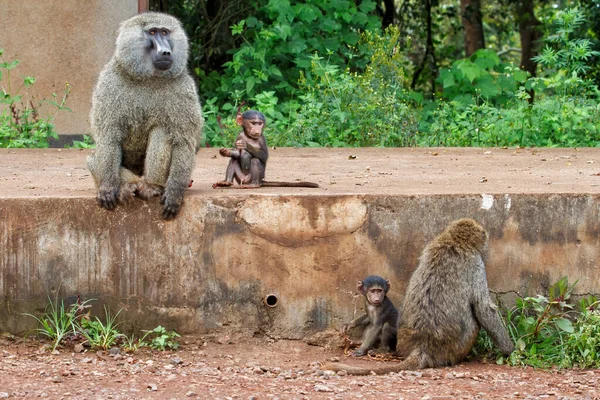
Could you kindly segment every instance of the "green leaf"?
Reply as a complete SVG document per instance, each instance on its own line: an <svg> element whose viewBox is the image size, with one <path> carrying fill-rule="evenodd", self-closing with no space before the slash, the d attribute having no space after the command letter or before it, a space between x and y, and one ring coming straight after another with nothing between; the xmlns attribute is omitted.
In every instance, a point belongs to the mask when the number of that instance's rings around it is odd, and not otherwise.
<svg viewBox="0 0 600 400"><path fill-rule="evenodd" d="M488 75L482 77L478 79L476 87L480 92L482 96L489 99L494 97L501 93L500 88L495 84L492 76L488 74Z"/></svg>
<svg viewBox="0 0 600 400"><path fill-rule="evenodd" d="M462 60L458 62L457 67L463 74L471 83L476 79L480 77L484 71L476 64L468 60Z"/></svg>
<svg viewBox="0 0 600 400"><path fill-rule="evenodd" d="M251 28L259 26L258 25L258 21L255 17L251 16L252 17L249 17L245 20L246 21L246 25ZM241 23L244 22L244 20L243 20L239 22Z"/></svg>
<svg viewBox="0 0 600 400"><path fill-rule="evenodd" d="M233 36L234 35L240 34L243 32L243 28L245 23L245 20L241 20L238 24L235 24L230 27Z"/></svg>
<svg viewBox="0 0 600 400"><path fill-rule="evenodd" d="M24 84L26 87L30 87L35 83L36 79L35 77L31 77L29 76L24 78Z"/></svg>
<svg viewBox="0 0 600 400"><path fill-rule="evenodd" d="M319 11L314 5L310 4L299 4L301 5L295 6L297 15L300 20L307 23L311 23L316 20L320 15Z"/></svg>
<svg viewBox="0 0 600 400"><path fill-rule="evenodd" d="M456 83L454 76L454 75L450 70L446 69L445 69L441 71L440 76L441 81L442 79L443 88L445 89L454 86Z"/></svg>
<svg viewBox="0 0 600 400"><path fill-rule="evenodd" d="M478 49L475 54L475 62L479 67L483 69L490 70L494 67L500 64L500 60L498 56L494 51L487 49Z"/></svg>
<svg viewBox="0 0 600 400"><path fill-rule="evenodd" d="M522 83L526 81L527 77L527 73L521 70L516 70L513 75L515 80L516 81Z"/></svg>
<svg viewBox="0 0 600 400"><path fill-rule="evenodd" d="M252 90L254 88L255 84L256 83L254 78L252 77L248 77L246 80L246 93L250 94L253 93Z"/></svg>
<svg viewBox="0 0 600 400"><path fill-rule="evenodd" d="M569 320L565 318L559 318L554 321L557 327L561 330L568 333L572 333L574 332L574 328L570 320Z"/></svg>

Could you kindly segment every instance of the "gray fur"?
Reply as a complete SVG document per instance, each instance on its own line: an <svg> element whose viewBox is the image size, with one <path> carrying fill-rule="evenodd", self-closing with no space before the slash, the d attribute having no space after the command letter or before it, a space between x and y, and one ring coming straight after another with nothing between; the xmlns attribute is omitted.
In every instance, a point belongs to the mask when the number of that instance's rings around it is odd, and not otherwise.
<svg viewBox="0 0 600 400"><path fill-rule="evenodd" d="M101 206L110 209L115 207L118 199L125 203L136 194L143 198L162 194L163 217L168 219L176 216L183 202L184 191L188 186L201 140L204 121L195 83L187 72L188 40L178 20L171 16L159 13L144 13L124 21L120 26L114 55L101 73L93 93L90 117L92 137L97 145L95 155L88 157L88 166L98 188L98 200ZM149 53L148 41L143 32L151 28L165 28L169 30L173 62L171 68L165 71L154 68Z"/></svg>

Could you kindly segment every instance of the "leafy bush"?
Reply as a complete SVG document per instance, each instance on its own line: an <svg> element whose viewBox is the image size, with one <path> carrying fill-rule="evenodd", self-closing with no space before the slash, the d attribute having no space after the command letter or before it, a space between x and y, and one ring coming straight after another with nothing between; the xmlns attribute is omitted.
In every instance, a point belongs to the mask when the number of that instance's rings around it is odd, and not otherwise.
<svg viewBox="0 0 600 400"><path fill-rule="evenodd" d="M54 302L48 297L49 303L46 307L45 312L42 316L38 317L31 314L23 314L35 319L41 327L32 330L35 332L49 339L53 342L53 351L70 335L76 335L78 331L78 320L82 315L82 311L89 307L88 303L93 300L87 300L82 302L78 302L66 308L62 299L59 303L57 297Z"/></svg>
<svg viewBox="0 0 600 400"><path fill-rule="evenodd" d="M38 100L28 92L35 82L35 77L24 77L22 85L13 92L11 85L11 71L19 65L18 60L8 62L2 57L4 49L0 49L0 104L6 104L0 111L0 148L29 148L34 147L47 148L49 137L58 138L52 122L57 112L63 110L72 111L65 106L71 87L67 83L62 97L59 101L56 94L52 93L53 100L42 99ZM50 104L55 108L54 112L49 114L44 118L40 116L40 107L44 104ZM23 89L25 89L25 94L20 94Z"/></svg>
<svg viewBox="0 0 600 400"><path fill-rule="evenodd" d="M444 88L443 99L424 109L417 139L419 145L432 146L526 146L549 147L566 146L571 147L600 146L600 92L591 80L582 77L581 73L587 71L586 61L597 55L586 40L569 36L583 19L576 9L558 15L558 32L548 40L559 44L560 51L548 46L536 60L545 68L544 76L527 78L524 72L514 66L502 64L492 51L481 49L468 59L456 61L450 69L442 71L438 81ZM536 91L536 100L532 104L529 91Z"/></svg>
<svg viewBox="0 0 600 400"><path fill-rule="evenodd" d="M82 342L93 349L101 349L105 350L119 345L126 351L135 351L142 347L150 347L157 350L177 350L180 344L175 340L181 336L176 331L169 331L161 326L145 331L141 338L136 338L134 334L127 336L119 331L117 319L122 310L113 315L108 308L104 307L105 315L104 322L98 317L90 317L90 311L84 312L91 307L90 303L93 299L77 302L68 307L64 306L64 299L58 302L58 298L53 302L49 297L49 304L46 308L46 312L40 317L30 314L23 314L35 319L40 326L32 331L53 341L53 351L60 345L64 345L67 338L72 339L71 342Z"/></svg>
<svg viewBox="0 0 600 400"><path fill-rule="evenodd" d="M175 340L181 336L177 332L173 331L169 331L162 326L158 326L152 330L144 331L145 333L143 343L148 346L154 349L159 350L177 350L179 347L179 343ZM144 340L149 337L150 341L148 343Z"/></svg>
<svg viewBox="0 0 600 400"><path fill-rule="evenodd" d="M275 92L277 97L286 101L293 97L296 83L300 77L300 73L310 67L310 57L315 52L323 54L330 53L334 63L339 65L346 63L350 52L347 46L355 46L359 39L358 31L379 29L380 23L377 17L372 15L377 3L371 0L362 1L359 5L350 0L312 1L294 4L287 0L269 0L266 6L257 3L255 14L232 26L233 36L240 35L243 40L242 45L234 51L232 61L225 63L226 69L220 79L219 86L214 94L221 99L228 99L232 92L234 101L240 101L242 97L249 99L260 93L271 91Z"/></svg>
<svg viewBox="0 0 600 400"><path fill-rule="evenodd" d="M396 27L389 27L384 35L379 35L372 32L363 33L358 46L370 50L370 60L363 74L359 74L348 69L342 70L336 65L315 53L311 60L311 80L302 76L300 80L300 89L304 92L298 98L303 101L291 128L292 144L297 145L342 147L351 146L408 146L414 144L414 136L417 126L416 121L418 109L422 96L407 90L405 67L408 63L405 57L398 49L399 31Z"/></svg>
<svg viewBox="0 0 600 400"><path fill-rule="evenodd" d="M576 283L569 285L567 277L563 277L556 283L550 287L548 296L538 295L534 297L517 298L515 306L507 311L506 320L509 333L516 345L515 351L506 359L493 346L489 337L485 331L480 332L477 343L472 353L477 356L488 356L496 359L498 363L546 368L556 367L563 368L600 368L600 313L598 309L598 300L592 295L579 300L579 311L569 302Z"/></svg>
<svg viewBox="0 0 600 400"><path fill-rule="evenodd" d="M81 332L90 347L94 349L98 348L104 350L109 349L118 343L118 340L125 336L117 330L118 323L115 322L122 309L118 311L115 315L111 315L110 310L104 307L105 315L105 322L103 323L98 317L90 318L82 318L78 327L79 332Z"/></svg>

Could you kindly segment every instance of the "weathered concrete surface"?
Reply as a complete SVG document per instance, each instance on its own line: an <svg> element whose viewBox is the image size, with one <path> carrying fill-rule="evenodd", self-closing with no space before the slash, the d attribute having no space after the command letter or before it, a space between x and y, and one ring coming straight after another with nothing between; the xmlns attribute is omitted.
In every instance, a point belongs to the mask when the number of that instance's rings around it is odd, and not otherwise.
<svg viewBox="0 0 600 400"><path fill-rule="evenodd" d="M338 326L361 310L361 300L353 294L355 281L369 274L380 274L392 280L392 299L399 302L423 246L452 220L463 217L474 217L488 229L491 238L488 277L491 290L501 294L536 294L565 275L577 283L576 293L600 293L600 149L513 150L509 149L272 149L267 176L272 180L311 180L322 184L318 189L271 188L247 190L211 189L210 184L222 178L227 161L214 149L203 149L198 156L192 185L179 218L170 222L161 221L158 201L137 203L110 213L95 205L95 189L84 162L87 150L0 150L0 330L19 332L31 327L32 321L20 313L41 310L60 287L60 296L71 300L77 296L100 299L95 304L110 304L113 309L124 308L125 324L148 329L162 323L183 332L218 328L227 325L280 337L298 338L330 326ZM267 294L276 294L279 303L271 309L262 302Z"/></svg>
<svg viewBox="0 0 600 400"><path fill-rule="evenodd" d="M29 92L38 100L45 98L50 99L53 92L61 99L67 81L72 88L66 104L73 112L63 111L56 114L55 124L58 134L78 134L89 133L88 113L91 107L91 96L93 87L103 66L112 56L119 23L138 13L138 0L87 0L83 2L79 0L22 0L18 1L0 0L0 48L4 49L4 61L21 60L20 65L12 71L12 87L14 91L22 85L22 76L33 76L37 81ZM43 105L41 114L44 118L50 112L54 113L57 109ZM25 89L21 89L20 94L25 94ZM0 111L6 106L1 103Z"/></svg>

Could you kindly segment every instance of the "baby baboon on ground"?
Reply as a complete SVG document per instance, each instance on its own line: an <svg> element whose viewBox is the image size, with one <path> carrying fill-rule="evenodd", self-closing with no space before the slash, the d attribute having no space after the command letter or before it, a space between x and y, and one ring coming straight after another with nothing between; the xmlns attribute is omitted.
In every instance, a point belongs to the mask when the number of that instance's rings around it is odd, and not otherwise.
<svg viewBox="0 0 600 400"><path fill-rule="evenodd" d="M108 209L116 208L117 202L128 203L136 194L145 199L162 195L162 216L166 219L175 218L183 202L184 192L189 185L196 153L199 148L204 120L194 81L187 71L188 49L188 40L179 21L171 16L159 13L144 13L124 21L120 26L114 55L101 73L93 94L91 114L91 135L97 145L95 155L88 157L87 164L98 188L97 200L101 207Z"/></svg>
<svg viewBox="0 0 600 400"><path fill-rule="evenodd" d="M346 333L350 329L359 326L365 326L363 337L363 341L360 347L351 354L354 356L362 356L370 350L380 344L383 351L390 352L396 352L397 336L398 311L391 301L387 296L390 286L389 281L379 276L372 275L357 283L357 290L364 296L365 302L365 314L355 319L342 327L342 333Z"/></svg>
<svg viewBox="0 0 600 400"><path fill-rule="evenodd" d="M431 367L453 365L463 360L475 343L480 327L486 330L494 343L506 356L514 350L514 346L489 294L484 262L486 257L488 236L485 230L472 219L460 219L452 223L425 248L421 256L419 265L412 276L406 291L398 335L397 353L406 359L398 364L376 368L360 368L334 363L326 364L322 369L339 371L344 370L351 374L365 375L373 371L377 373L385 373Z"/></svg>

